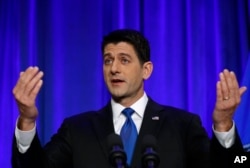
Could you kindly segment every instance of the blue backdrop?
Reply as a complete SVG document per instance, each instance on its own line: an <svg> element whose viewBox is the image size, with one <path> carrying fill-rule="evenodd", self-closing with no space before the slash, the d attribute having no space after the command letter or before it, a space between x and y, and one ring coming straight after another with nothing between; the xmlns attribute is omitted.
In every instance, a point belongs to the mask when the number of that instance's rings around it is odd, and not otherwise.
<svg viewBox="0 0 250 168"><path fill-rule="evenodd" d="M248 86L248 92L244 95L242 103L235 116L235 120L244 143L250 143L250 62L249 58L250 48L250 0L83 0L45 0L41 1L31 0L0 0L0 166L6 168L10 168L11 145L18 111L12 94L12 90L18 78L20 71L24 70L29 66L39 66L45 73L43 87L39 94L37 101L40 113L38 121L38 130L42 143L46 143L56 131L65 117L81 112L98 109L105 105L110 98L103 81L100 43L103 35L117 28L132 28L142 31L149 40L151 44L152 61L154 65L153 75L146 83L146 91L152 98L161 103L178 107L200 115L204 126L211 135L211 116L215 102L216 84L219 72L226 68L235 72L240 82Z"/></svg>

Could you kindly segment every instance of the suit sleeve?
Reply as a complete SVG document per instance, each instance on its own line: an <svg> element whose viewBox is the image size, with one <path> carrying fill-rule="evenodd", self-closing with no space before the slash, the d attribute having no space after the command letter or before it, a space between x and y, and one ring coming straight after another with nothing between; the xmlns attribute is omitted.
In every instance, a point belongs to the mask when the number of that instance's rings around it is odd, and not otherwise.
<svg viewBox="0 0 250 168"><path fill-rule="evenodd" d="M50 167L57 168L63 168L70 167L72 166L70 142L70 130L68 125L64 122L58 131L44 147L43 148L41 144L37 132L31 144L29 149L23 154L19 152L17 146L15 137L14 136L12 147L12 160L11 160L13 168L52 168Z"/></svg>
<svg viewBox="0 0 250 168"><path fill-rule="evenodd" d="M232 167L233 160L235 155L240 154L242 154L244 151L240 138L236 128L235 130L236 130L235 136L236 135L234 144L229 148L225 148L220 144L218 140L214 134L212 136L210 148L211 154L211 164L213 168L221 168L225 167L229 168Z"/></svg>
<svg viewBox="0 0 250 168"><path fill-rule="evenodd" d="M23 154L18 151L15 135L13 139L12 150L12 159L11 157L12 168L34 168L34 167L38 168L42 168L43 166L43 150L37 134L36 134L33 140L29 149L24 153Z"/></svg>
<svg viewBox="0 0 250 168"><path fill-rule="evenodd" d="M186 143L187 149L187 162L188 168L207 168L210 166L209 153L209 144L210 146L209 138L206 131L202 125L201 122L200 118L198 116L194 115L190 121L187 127L187 145Z"/></svg>

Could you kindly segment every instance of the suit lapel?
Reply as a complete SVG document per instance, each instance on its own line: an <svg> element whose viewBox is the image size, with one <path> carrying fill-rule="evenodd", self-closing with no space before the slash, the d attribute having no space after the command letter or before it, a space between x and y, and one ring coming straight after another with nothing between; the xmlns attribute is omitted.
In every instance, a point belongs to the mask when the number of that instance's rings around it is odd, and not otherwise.
<svg viewBox="0 0 250 168"><path fill-rule="evenodd" d="M99 111L97 113L96 117L95 117L92 119L94 128L95 133L96 131L97 138L100 143L100 144L105 156L108 158L109 154L109 150L110 150L107 143L107 137L112 133L114 133L114 129L111 105L109 102L109 104Z"/></svg>
<svg viewBox="0 0 250 168"><path fill-rule="evenodd" d="M161 112L163 109L164 111L163 107L156 103L151 99L149 97L149 100L145 110L144 116L141 127L136 144L133 158L132 163L132 167L136 167L136 165L140 165L140 163L137 163L141 160L142 146L142 142L145 135L149 134L155 136L156 138L160 130L161 124L162 124L164 120L164 117Z"/></svg>

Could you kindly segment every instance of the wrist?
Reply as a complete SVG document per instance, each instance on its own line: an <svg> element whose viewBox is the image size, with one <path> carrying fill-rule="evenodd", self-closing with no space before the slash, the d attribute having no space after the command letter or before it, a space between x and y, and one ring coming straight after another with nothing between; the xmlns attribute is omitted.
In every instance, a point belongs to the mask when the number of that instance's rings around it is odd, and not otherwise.
<svg viewBox="0 0 250 168"><path fill-rule="evenodd" d="M224 121L218 122L214 122L214 130L220 132L227 132L231 129L233 125L233 121L231 120L229 121L222 122Z"/></svg>
<svg viewBox="0 0 250 168"><path fill-rule="evenodd" d="M17 126L18 128L19 129L23 131L28 131L34 128L35 124L35 118L28 118L20 116L18 120Z"/></svg>

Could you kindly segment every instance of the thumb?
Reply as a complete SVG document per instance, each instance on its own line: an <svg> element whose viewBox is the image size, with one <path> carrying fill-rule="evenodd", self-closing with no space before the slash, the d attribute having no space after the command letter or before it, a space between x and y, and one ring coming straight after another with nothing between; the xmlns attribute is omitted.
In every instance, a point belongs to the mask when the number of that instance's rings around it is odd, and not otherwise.
<svg viewBox="0 0 250 168"><path fill-rule="evenodd" d="M239 90L240 96L244 95L243 94L247 89L247 87L245 86L241 87Z"/></svg>

